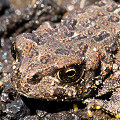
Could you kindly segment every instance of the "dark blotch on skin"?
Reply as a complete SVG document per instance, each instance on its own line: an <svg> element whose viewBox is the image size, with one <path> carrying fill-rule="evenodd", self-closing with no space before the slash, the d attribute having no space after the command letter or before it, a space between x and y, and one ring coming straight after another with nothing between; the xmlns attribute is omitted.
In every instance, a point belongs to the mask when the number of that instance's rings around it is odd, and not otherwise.
<svg viewBox="0 0 120 120"><path fill-rule="evenodd" d="M91 35L93 34L93 32L89 30L88 29L88 34Z"/></svg>
<svg viewBox="0 0 120 120"><path fill-rule="evenodd" d="M80 50L81 51L77 51L74 53L80 56L80 57L84 57L84 52Z"/></svg>
<svg viewBox="0 0 120 120"><path fill-rule="evenodd" d="M99 7L105 6L105 5L101 0L100 2L96 2L95 5Z"/></svg>
<svg viewBox="0 0 120 120"><path fill-rule="evenodd" d="M43 39L43 35L42 37L39 33L34 34L35 33L31 33L33 34L33 38L32 40L34 41L39 45L43 45L47 42Z"/></svg>
<svg viewBox="0 0 120 120"><path fill-rule="evenodd" d="M38 56L39 54L39 52L37 51L35 51L35 55Z"/></svg>
<svg viewBox="0 0 120 120"><path fill-rule="evenodd" d="M112 60L114 59L108 58L110 57L105 56L103 60L104 62L104 63L109 64L114 61Z"/></svg>
<svg viewBox="0 0 120 120"><path fill-rule="evenodd" d="M69 55L69 51L64 49L56 49L55 53L57 54L68 55Z"/></svg>
<svg viewBox="0 0 120 120"><path fill-rule="evenodd" d="M69 37L72 37L74 34L74 32L73 32L67 31L69 32L65 32L65 35Z"/></svg>
<svg viewBox="0 0 120 120"><path fill-rule="evenodd" d="M112 5L112 6L107 8L108 13L109 12L112 12L116 10L118 8L120 8L116 5Z"/></svg>
<svg viewBox="0 0 120 120"><path fill-rule="evenodd" d="M100 29L100 26L96 25L93 27L96 29Z"/></svg>
<svg viewBox="0 0 120 120"><path fill-rule="evenodd" d="M119 10L118 15L120 15L120 11Z"/></svg>
<svg viewBox="0 0 120 120"><path fill-rule="evenodd" d="M72 38L72 40L80 40L88 37L84 35L79 35L77 36Z"/></svg>
<svg viewBox="0 0 120 120"><path fill-rule="evenodd" d="M118 47L116 42L115 44L114 42L114 45L113 43L111 47L105 47L107 53L108 52L112 52L116 51Z"/></svg>
<svg viewBox="0 0 120 120"><path fill-rule="evenodd" d="M59 30L55 28L49 29L48 27L47 31L49 35L52 35L53 33L58 31Z"/></svg>
<svg viewBox="0 0 120 120"><path fill-rule="evenodd" d="M43 45L47 42L43 39L44 38L37 33L38 35L33 34L35 33L30 34L32 33L28 33L24 34L24 36L26 39L30 39L37 43L39 45ZM40 37L37 37L38 36Z"/></svg>
<svg viewBox="0 0 120 120"><path fill-rule="evenodd" d="M92 17L88 19L91 21L93 21L97 20L97 16Z"/></svg>
<svg viewBox="0 0 120 120"><path fill-rule="evenodd" d="M79 47L80 51L77 51L76 54L78 54L80 56L84 56L84 55L86 52L88 48L87 44L86 44L82 42L81 43L77 45Z"/></svg>
<svg viewBox="0 0 120 120"><path fill-rule="evenodd" d="M110 36L110 34L105 31L102 32L98 35L97 36L93 36L94 40L99 42L100 41L105 39L105 38Z"/></svg>
<svg viewBox="0 0 120 120"><path fill-rule="evenodd" d="M77 12L76 10L76 14L80 14L85 12L85 9L84 8L80 8Z"/></svg>
<svg viewBox="0 0 120 120"><path fill-rule="evenodd" d="M27 33L23 35L25 36L24 37L27 39L33 39L33 35L31 33Z"/></svg>
<svg viewBox="0 0 120 120"><path fill-rule="evenodd" d="M47 64L49 60L50 56L48 55L44 56L41 56L41 57L40 61L44 64Z"/></svg>
<svg viewBox="0 0 120 120"><path fill-rule="evenodd" d="M100 10L100 13L99 11L97 15L100 16L104 16L104 12L103 14Z"/></svg>
<svg viewBox="0 0 120 120"><path fill-rule="evenodd" d="M75 24L76 26L77 20L76 19L72 19L68 21L63 21L63 25L65 26L70 30L74 30L75 28Z"/></svg>
<svg viewBox="0 0 120 120"><path fill-rule="evenodd" d="M109 21L114 22L119 22L119 18L115 16L110 16Z"/></svg>
<svg viewBox="0 0 120 120"><path fill-rule="evenodd" d="M89 27L90 23L88 22L84 23L81 25L84 27Z"/></svg>
<svg viewBox="0 0 120 120"><path fill-rule="evenodd" d="M73 30L74 29L77 22L77 20L75 19L73 19L69 21L67 27L69 30Z"/></svg>

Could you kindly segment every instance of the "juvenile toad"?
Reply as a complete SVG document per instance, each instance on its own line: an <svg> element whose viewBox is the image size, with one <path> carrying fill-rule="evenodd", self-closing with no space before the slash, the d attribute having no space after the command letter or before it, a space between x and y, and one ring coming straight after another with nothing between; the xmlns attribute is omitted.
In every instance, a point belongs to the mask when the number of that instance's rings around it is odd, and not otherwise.
<svg viewBox="0 0 120 120"><path fill-rule="evenodd" d="M12 77L11 82L15 89L20 93L30 98L36 98L40 99L69 101L70 100L85 100L86 103L88 103L88 111L90 111L92 105L98 105L107 111L115 115L119 118L120 116L120 59L119 55L120 51L119 44L120 46L120 5L110 0L103 0L83 9L76 10L70 13L65 20L62 20L60 24L55 26L48 23L43 24L39 29L30 33L24 33L16 37L16 40L12 48L12 54L15 60L13 63ZM97 99L89 99L90 97L94 97L103 95L111 91L113 91L110 101L103 100Z"/></svg>

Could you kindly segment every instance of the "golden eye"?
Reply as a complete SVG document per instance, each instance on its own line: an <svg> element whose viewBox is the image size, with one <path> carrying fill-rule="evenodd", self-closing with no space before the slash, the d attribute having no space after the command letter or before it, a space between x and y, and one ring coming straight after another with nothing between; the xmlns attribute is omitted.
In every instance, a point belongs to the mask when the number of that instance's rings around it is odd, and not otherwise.
<svg viewBox="0 0 120 120"><path fill-rule="evenodd" d="M72 82L76 82L80 81L84 73L84 65L83 64L79 65L75 64L76 65L70 65L72 66L65 67L59 70L58 71L56 75L57 78L63 82L71 83Z"/></svg>
<svg viewBox="0 0 120 120"><path fill-rule="evenodd" d="M15 43L13 43L11 49L11 53L13 58L16 60L16 48Z"/></svg>
<svg viewBox="0 0 120 120"><path fill-rule="evenodd" d="M18 59L19 61L20 55L21 54L23 53L20 51L18 51L17 47L16 49L16 44L14 42L11 47L11 51L12 57L15 59L13 60L17 60Z"/></svg>

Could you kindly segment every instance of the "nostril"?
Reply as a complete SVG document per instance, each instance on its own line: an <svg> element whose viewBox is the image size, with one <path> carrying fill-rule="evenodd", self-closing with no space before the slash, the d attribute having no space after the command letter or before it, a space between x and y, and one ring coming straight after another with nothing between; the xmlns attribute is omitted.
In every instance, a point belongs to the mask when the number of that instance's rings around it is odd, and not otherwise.
<svg viewBox="0 0 120 120"><path fill-rule="evenodd" d="M41 76L40 72L37 72L37 73L32 76L32 77L27 79L27 82L31 84L35 84L39 83L42 77Z"/></svg>

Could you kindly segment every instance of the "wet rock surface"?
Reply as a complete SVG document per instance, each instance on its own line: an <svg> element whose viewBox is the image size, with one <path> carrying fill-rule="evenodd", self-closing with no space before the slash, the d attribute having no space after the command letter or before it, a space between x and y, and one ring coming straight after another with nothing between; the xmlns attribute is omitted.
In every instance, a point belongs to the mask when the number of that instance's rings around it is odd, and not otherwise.
<svg viewBox="0 0 120 120"><path fill-rule="evenodd" d="M100 110L97 110L93 111L93 118L89 118L87 115L86 111L86 107L83 103L77 102L79 109L78 111L74 111L73 108L73 103L71 102L57 102L55 101L49 102L45 100L39 100L29 99L22 96L22 97L13 89L10 83L10 76L12 59L10 50L12 41L16 35L17 35L24 32L30 32L35 29L39 27L39 25L45 21L59 22L65 10L63 7L60 7L50 0L42 0L40 1L38 0L39 4L34 4L35 0L28 0L23 6L24 2L19 4L19 10L16 6L16 4L14 1L10 0L11 1L5 0L1 0L0 3L0 57L0 109L0 119L3 120L37 120L44 119L51 120L74 119L78 120L81 119L95 119L93 120L100 119L115 119L111 117L114 117L107 114L106 114ZM75 9L76 5L78 7L79 0L74 1L72 0L67 0L63 2L62 0L58 0L60 1L56 1L60 6L64 6L68 11ZM90 1L91 0L86 0L86 2L85 6L92 4L96 0ZM28 7L24 6L28 4L30 4Z"/></svg>

